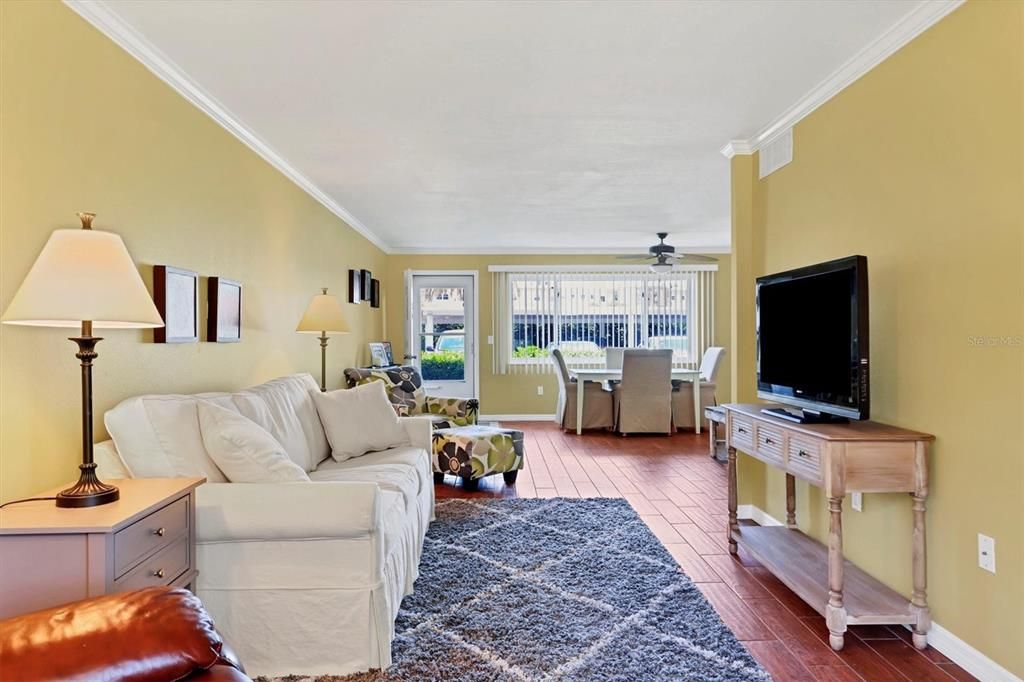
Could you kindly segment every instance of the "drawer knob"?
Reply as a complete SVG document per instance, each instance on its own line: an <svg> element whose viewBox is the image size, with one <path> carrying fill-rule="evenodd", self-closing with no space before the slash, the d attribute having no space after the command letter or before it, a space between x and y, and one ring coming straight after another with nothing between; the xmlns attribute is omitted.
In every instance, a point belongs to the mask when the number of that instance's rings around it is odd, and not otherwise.
<svg viewBox="0 0 1024 682"><path fill-rule="evenodd" d="M154 530L153 534L160 537L164 536L166 531L164 527L161 527Z"/></svg>
<svg viewBox="0 0 1024 682"><path fill-rule="evenodd" d="M162 569L158 569L154 571L153 572L153 576L160 579L164 578L164 570Z"/></svg>

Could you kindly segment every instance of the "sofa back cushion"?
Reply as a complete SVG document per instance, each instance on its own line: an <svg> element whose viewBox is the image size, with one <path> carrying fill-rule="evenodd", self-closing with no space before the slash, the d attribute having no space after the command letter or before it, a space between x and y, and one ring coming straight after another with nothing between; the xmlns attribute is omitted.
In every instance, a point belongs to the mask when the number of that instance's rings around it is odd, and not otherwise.
<svg viewBox="0 0 1024 682"><path fill-rule="evenodd" d="M344 371L349 389L375 381L379 381L384 383L388 398L398 415L403 416L426 414L426 394L419 371L414 366L402 366L385 368L349 368Z"/></svg>
<svg viewBox="0 0 1024 682"><path fill-rule="evenodd" d="M209 482L227 482L226 478L210 457L203 443L196 406L196 400L204 400L245 416L267 431L283 446L288 458L307 473L330 455L330 449L310 391L320 392L318 386L309 374L299 374L280 378L236 393L207 393L195 395L145 395L125 400L106 413L104 423L129 473L134 477L206 476Z"/></svg>
<svg viewBox="0 0 1024 682"><path fill-rule="evenodd" d="M196 406L204 445L210 457L231 482L252 483L302 482L310 480L307 474L288 457L283 446L265 429L255 422L236 412L216 405L211 402L199 400Z"/></svg>
<svg viewBox="0 0 1024 682"><path fill-rule="evenodd" d="M122 402L106 413L104 419L105 425L129 473L138 478L189 476L205 476L209 482L227 482L226 478L208 455L203 442L196 407L197 398L211 400L223 406L233 406L227 394L201 394L200 396L178 395L150 395L131 398Z"/></svg>
<svg viewBox="0 0 1024 682"><path fill-rule="evenodd" d="M319 386L308 373L278 378L231 395L237 411L266 429L284 448L290 459L307 473L314 470L318 464L330 456L330 448L311 393L319 393Z"/></svg>

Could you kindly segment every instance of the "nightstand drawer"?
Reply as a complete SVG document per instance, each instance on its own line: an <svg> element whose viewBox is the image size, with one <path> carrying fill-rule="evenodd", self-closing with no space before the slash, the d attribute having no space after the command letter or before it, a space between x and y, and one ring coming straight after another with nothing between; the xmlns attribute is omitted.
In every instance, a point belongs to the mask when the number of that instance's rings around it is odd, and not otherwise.
<svg viewBox="0 0 1024 682"><path fill-rule="evenodd" d="M114 584L114 592L120 592L169 584L175 579L189 569L189 542L187 536L181 536L171 544L156 554L145 560L131 571L116 580Z"/></svg>
<svg viewBox="0 0 1024 682"><path fill-rule="evenodd" d="M188 499L182 498L158 510L114 534L114 556L115 576L120 576L142 559L187 533L189 512Z"/></svg>

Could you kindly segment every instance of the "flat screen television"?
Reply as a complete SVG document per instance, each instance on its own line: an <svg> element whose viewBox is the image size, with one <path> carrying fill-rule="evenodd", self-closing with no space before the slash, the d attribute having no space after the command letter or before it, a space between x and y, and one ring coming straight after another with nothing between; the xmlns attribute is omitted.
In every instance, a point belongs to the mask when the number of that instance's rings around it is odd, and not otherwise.
<svg viewBox="0 0 1024 682"><path fill-rule="evenodd" d="M756 303L758 397L798 408L766 410L769 414L800 422L857 420L870 418L869 370L868 283L867 260L863 255L850 257L757 278Z"/></svg>

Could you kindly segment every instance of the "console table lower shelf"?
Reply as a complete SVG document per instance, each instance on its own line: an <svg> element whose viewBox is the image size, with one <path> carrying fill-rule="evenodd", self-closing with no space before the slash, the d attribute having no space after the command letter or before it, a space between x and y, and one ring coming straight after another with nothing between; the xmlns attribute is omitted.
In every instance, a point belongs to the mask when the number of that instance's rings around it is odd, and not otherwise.
<svg viewBox="0 0 1024 682"><path fill-rule="evenodd" d="M828 576L828 548L800 531L782 526L741 526L732 532L733 539L788 587L824 617L829 599ZM844 560L843 604L846 610L848 624L897 624L914 625L918 618L912 611L910 601L858 568L848 560Z"/></svg>

